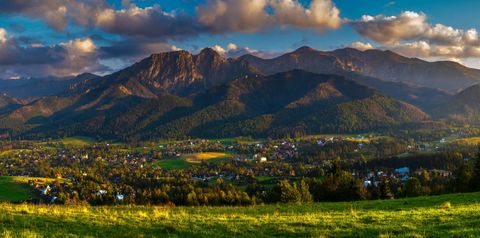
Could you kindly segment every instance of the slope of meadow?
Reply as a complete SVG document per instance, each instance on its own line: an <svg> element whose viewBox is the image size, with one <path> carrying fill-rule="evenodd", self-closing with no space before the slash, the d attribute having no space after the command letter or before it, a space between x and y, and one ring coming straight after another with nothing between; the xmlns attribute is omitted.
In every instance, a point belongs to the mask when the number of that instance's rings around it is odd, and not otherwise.
<svg viewBox="0 0 480 238"><path fill-rule="evenodd" d="M175 208L159 207L99 207L77 206L43 206L0 204L0 237L166 237L327 237L480 237L480 193L471 193L382 201L372 201L337 203L317 203L302 205L274 205L250 207L179 207Z"/></svg>

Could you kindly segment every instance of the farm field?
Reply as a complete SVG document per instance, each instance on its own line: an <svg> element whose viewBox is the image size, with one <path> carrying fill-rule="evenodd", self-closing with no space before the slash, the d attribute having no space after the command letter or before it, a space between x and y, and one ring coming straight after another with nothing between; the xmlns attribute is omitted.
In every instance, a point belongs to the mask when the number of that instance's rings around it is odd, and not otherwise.
<svg viewBox="0 0 480 238"><path fill-rule="evenodd" d="M204 152L202 153L187 154L179 156L178 158L166 159L158 161L155 165L160 167L164 169L185 169L193 165L201 163L205 161L216 163L214 162L220 162L226 159L233 157L232 154L216 152Z"/></svg>
<svg viewBox="0 0 480 238"><path fill-rule="evenodd" d="M77 206L43 206L0 204L0 236L5 237L150 237L281 237L476 237L480 236L480 193L470 193L381 201L372 201L329 203L316 203L301 205L273 205L250 207L179 207L175 208L157 207L99 207Z"/></svg>

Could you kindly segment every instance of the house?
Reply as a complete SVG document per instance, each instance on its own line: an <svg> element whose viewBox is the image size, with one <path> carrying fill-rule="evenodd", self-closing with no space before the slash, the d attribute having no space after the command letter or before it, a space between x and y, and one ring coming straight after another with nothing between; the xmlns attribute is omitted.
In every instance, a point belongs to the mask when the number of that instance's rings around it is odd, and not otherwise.
<svg viewBox="0 0 480 238"><path fill-rule="evenodd" d="M121 194L117 194L116 197L117 200L122 201L123 201L124 197L125 196Z"/></svg>
<svg viewBox="0 0 480 238"><path fill-rule="evenodd" d="M402 167L404 168L399 168L395 169L395 172L399 174L406 174L410 173L410 169L407 167Z"/></svg>
<svg viewBox="0 0 480 238"><path fill-rule="evenodd" d="M265 157L261 157L260 160L260 162L264 163L262 162L267 162L267 158Z"/></svg>
<svg viewBox="0 0 480 238"><path fill-rule="evenodd" d="M372 182L369 180L365 180L364 183L364 187L366 188L372 185Z"/></svg>
<svg viewBox="0 0 480 238"><path fill-rule="evenodd" d="M97 195L102 195L107 194L107 191L105 190L99 190L97 193Z"/></svg>
<svg viewBox="0 0 480 238"><path fill-rule="evenodd" d="M51 189L49 185L47 185L47 186L41 189L41 192L43 195L47 195L51 190Z"/></svg>

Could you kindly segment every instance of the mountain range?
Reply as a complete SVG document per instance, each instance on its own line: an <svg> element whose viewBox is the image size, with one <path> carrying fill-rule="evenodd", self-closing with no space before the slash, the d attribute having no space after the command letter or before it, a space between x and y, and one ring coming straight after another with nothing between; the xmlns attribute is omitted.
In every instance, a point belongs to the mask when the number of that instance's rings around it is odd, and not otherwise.
<svg viewBox="0 0 480 238"><path fill-rule="evenodd" d="M0 92L5 93L0 98L0 127L14 136L33 137L50 137L74 135L84 135L120 139L179 138L183 137L278 136L323 133L346 133L387 129L432 120L444 120L465 123L479 123L480 107L471 99L480 98L480 70L468 68L454 62L429 62L413 58L407 58L390 51L372 50L363 51L347 48L328 52L318 51L307 46L273 59L264 59L251 55L227 59L209 47L194 55L185 51L178 51L155 54L122 70L102 77L89 74L63 80L40 80L25 83L0 81Z"/></svg>

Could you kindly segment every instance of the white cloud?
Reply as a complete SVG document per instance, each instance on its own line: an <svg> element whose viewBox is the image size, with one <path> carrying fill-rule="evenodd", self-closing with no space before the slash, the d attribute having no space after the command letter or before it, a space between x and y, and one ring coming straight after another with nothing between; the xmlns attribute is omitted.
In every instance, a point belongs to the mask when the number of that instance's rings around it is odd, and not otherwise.
<svg viewBox="0 0 480 238"><path fill-rule="evenodd" d="M353 42L350 46L350 47L363 51L375 48L370 43L366 43L357 41L358 42Z"/></svg>
<svg viewBox="0 0 480 238"><path fill-rule="evenodd" d="M238 48L238 46L237 45L233 43L230 43L227 45L227 49L230 50L237 50Z"/></svg>
<svg viewBox="0 0 480 238"><path fill-rule="evenodd" d="M7 32L4 28L0 28L0 42L1 44L5 44L7 41Z"/></svg>
<svg viewBox="0 0 480 238"><path fill-rule="evenodd" d="M215 45L211 47L214 50L225 57L234 58L246 55L246 54L250 54L263 58L272 58L280 55L280 53L276 53L272 52L255 50L248 47L241 47L234 43L229 43L226 47L226 48L219 45Z"/></svg>
<svg viewBox="0 0 480 238"><path fill-rule="evenodd" d="M390 45L397 43L402 40L407 39L413 39L423 35L429 29L429 25L426 22L427 17L425 14L408 11L406 11L397 16L386 16L382 15L374 16L365 15L360 20L351 22L353 25L360 34L368 37L380 43Z"/></svg>
<svg viewBox="0 0 480 238"><path fill-rule="evenodd" d="M272 0L271 5L275 12L275 20L279 25L300 27L305 28L311 28L320 30L329 29L335 29L339 27L341 23L341 20L339 16L340 12L338 8L329 0L313 0L311 3L309 8L305 8L300 2L292 0Z"/></svg>
<svg viewBox="0 0 480 238"><path fill-rule="evenodd" d="M473 29L464 30L441 24L437 24L433 25L427 22L427 16L423 13L419 13L408 11L396 16L386 16L382 15L376 16L364 16L359 20L351 22L355 29L362 35L372 39L388 48L410 57L418 57L430 59L437 58L446 59L455 59L457 62L462 59L473 57L480 57L480 42L477 30Z"/></svg>
<svg viewBox="0 0 480 238"><path fill-rule="evenodd" d="M79 54L89 54L93 53L96 49L96 46L94 42L89 38L86 38L82 39L78 39L72 40L67 43L62 43L61 45L68 49L70 53L74 55Z"/></svg>
<svg viewBox="0 0 480 238"><path fill-rule="evenodd" d="M224 55L226 52L226 50L222 47L218 45L216 45L211 48L216 51L218 53L222 55Z"/></svg>

